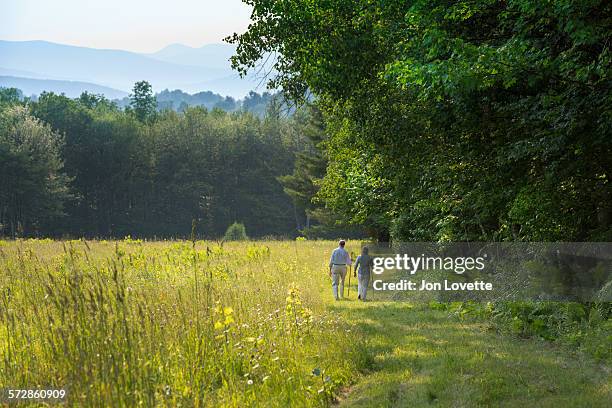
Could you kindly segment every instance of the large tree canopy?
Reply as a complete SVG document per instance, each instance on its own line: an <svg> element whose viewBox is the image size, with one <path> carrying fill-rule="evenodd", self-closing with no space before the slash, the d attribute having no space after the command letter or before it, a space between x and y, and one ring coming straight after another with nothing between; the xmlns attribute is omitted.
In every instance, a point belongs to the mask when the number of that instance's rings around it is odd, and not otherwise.
<svg viewBox="0 0 612 408"><path fill-rule="evenodd" d="M612 156L611 69L611 5L604 1L446 1L440 0L374 1L247 0L253 6L252 23L246 33L229 38L239 46L232 63L244 72L272 54L278 74L271 82L299 101L312 91L326 116L330 138L325 146L329 165L318 197L350 221L375 226L382 238L388 230L398 239L433 240L517 239L528 240L609 240L611 236L611 197L610 176Z"/></svg>

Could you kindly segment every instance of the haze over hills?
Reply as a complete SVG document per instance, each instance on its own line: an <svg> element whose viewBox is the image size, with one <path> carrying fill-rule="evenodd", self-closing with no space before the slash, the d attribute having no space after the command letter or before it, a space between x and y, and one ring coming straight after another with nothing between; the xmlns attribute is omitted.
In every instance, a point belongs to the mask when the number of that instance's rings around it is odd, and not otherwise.
<svg viewBox="0 0 612 408"><path fill-rule="evenodd" d="M27 78L11 76L4 76L0 75L0 87L15 88L21 90L24 96L39 95L44 91L58 93L63 93L67 96L73 98L80 96L83 92L87 92L95 94L102 94L111 99L120 99L129 96L127 92L91 83L79 81L52 80L44 79Z"/></svg>
<svg viewBox="0 0 612 408"><path fill-rule="evenodd" d="M228 60L234 51L234 46L227 44L212 44L197 48L176 44L167 47L153 54L140 54L123 50L99 49L58 44L44 41L0 41L0 74L13 77L78 81L112 89L103 91L110 99L117 96L110 92L129 92L136 81L148 80L156 91L167 89L179 89L191 93L209 91L242 99L250 90L263 90L258 79L251 77L242 79L232 70ZM29 91L22 89L27 96Z"/></svg>
<svg viewBox="0 0 612 408"><path fill-rule="evenodd" d="M27 71L23 70L9 69L0 67L0 75L5 76L10 76L26 78L41 79L67 80L69 80L69 78L51 76L42 74L28 70ZM3 62L0 58L0 64Z"/></svg>
<svg viewBox="0 0 612 408"><path fill-rule="evenodd" d="M218 68L227 69L229 66L229 59L234 53L236 49L235 45L226 44L208 44L198 48L191 47L181 44L172 44L154 53L144 55L158 60L176 64Z"/></svg>

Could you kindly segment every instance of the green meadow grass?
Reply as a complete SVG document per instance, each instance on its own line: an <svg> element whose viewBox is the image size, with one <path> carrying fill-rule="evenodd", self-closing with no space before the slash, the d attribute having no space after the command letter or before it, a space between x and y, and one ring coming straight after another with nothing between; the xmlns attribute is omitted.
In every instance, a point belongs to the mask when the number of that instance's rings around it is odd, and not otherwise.
<svg viewBox="0 0 612 408"><path fill-rule="evenodd" d="M0 285L2 296L0 320L0 385L13 388L68 388L67 406L86 406L326 406L339 386L349 382L359 363L354 335L349 324L337 313L330 311L322 300L328 282L322 253L331 243L289 242L218 244L210 242L143 242L128 239L118 242L92 241L54 242L50 240L6 242L0 247Z"/></svg>
<svg viewBox="0 0 612 408"><path fill-rule="evenodd" d="M408 303L376 300L366 303L357 302L354 277L349 299L333 302L327 270L328 255L336 243L319 241L218 243L199 241L143 242L127 238L121 241L66 241L36 240L0 241L0 388L66 388L69 393L64 405L79 407L141 406L226 407L301 407L339 405L361 407L443 406L448 407L548 406L590 407L609 406L611 386L609 369L580 354L553 347L552 343L501 336L484 323L462 321L446 312Z"/></svg>
<svg viewBox="0 0 612 408"><path fill-rule="evenodd" d="M586 356L555 347L549 342L498 335L486 322L462 321L444 311L431 310L425 306L398 302L374 302L370 303L344 302L332 309L357 325L366 340L366 368L355 385L345 390L342 405L348 407L538 407L609 407L612 399L612 381L609 368L599 365Z"/></svg>

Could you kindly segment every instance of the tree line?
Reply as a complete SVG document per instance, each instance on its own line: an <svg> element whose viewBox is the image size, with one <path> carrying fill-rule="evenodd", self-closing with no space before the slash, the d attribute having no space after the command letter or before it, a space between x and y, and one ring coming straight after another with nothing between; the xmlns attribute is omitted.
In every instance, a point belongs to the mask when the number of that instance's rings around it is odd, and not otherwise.
<svg viewBox="0 0 612 408"><path fill-rule="evenodd" d="M199 106L207 108L209 110L216 108L229 112L244 111L248 111L263 119L267 111L267 107L276 99L281 102L282 95L278 93L273 94L268 92L259 93L252 91L241 100L237 100L230 96L225 96L209 91L204 91L193 94L189 94L178 89L172 90L165 89L155 94L155 98L157 102L157 108L159 111L166 110L173 110L182 112L189 107ZM120 108L125 108L130 106L132 98L126 97L119 100L114 100Z"/></svg>
<svg viewBox="0 0 612 408"><path fill-rule="evenodd" d="M247 0L253 6L252 23L246 32L226 39L238 46L232 65L244 73L268 55L276 55L271 87L280 87L297 102L314 94L330 135L324 143L325 173L314 197L351 224L363 224L380 239L428 241L519 240L530 241L610 241L612 237L612 188L610 182L612 162L612 55L610 50L612 3L600 0L574 2L525 0L493 1L416 0L311 2L304 0ZM310 185L299 190L307 195Z"/></svg>
<svg viewBox="0 0 612 408"><path fill-rule="evenodd" d="M263 118L246 111L229 113L219 109L208 110L202 107L186 107L180 112L159 109L149 83L143 81L136 84L128 107L122 109L102 96L85 93L75 99L51 93L42 93L36 101L23 100L17 89L0 89L0 236L53 236L122 237L127 235L149 237L184 237L191 233L193 221L197 236L212 238L222 237L228 226L235 222L243 222L250 237L274 236L296 236L305 226L305 208L286 194L279 177L292 173L297 154L314 149L309 133L321 134L323 129L312 125L313 108L304 108L288 118L278 104L269 104L267 113Z"/></svg>

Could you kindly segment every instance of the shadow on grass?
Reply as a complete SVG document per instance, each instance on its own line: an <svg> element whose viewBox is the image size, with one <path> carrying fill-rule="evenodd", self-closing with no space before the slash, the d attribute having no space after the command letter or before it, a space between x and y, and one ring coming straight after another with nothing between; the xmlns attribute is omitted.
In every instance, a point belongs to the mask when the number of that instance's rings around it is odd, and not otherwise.
<svg viewBox="0 0 612 408"><path fill-rule="evenodd" d="M349 300L335 303L329 307L356 324L358 336L362 339L361 376L343 403L348 406L364 407L443 406L462 407L483 406L504 406L607 407L610 400L611 381L608 373L590 360L569 357L558 350L553 350L548 343L535 340L522 340L501 336L486 329L482 323L462 322L442 311L434 311L407 303L373 302L363 303Z"/></svg>

